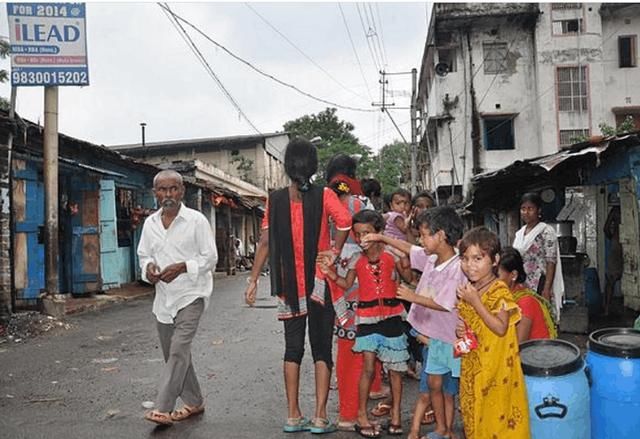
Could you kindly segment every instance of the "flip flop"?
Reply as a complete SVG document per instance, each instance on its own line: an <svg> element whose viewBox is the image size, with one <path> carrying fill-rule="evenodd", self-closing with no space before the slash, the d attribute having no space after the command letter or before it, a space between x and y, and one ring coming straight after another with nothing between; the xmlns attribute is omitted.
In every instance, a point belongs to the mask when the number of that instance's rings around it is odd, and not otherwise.
<svg viewBox="0 0 640 439"><path fill-rule="evenodd" d="M311 426L310 420L302 416L298 418L288 418L282 430L286 433L292 433L308 431L310 430L310 424Z"/></svg>
<svg viewBox="0 0 640 439"><path fill-rule="evenodd" d="M378 417L386 416L390 413L392 406L389 404L385 402L379 402L370 412L373 416Z"/></svg>
<svg viewBox="0 0 640 439"><path fill-rule="evenodd" d="M431 432L426 435L426 438L429 439L451 439L450 436L444 436L438 433L435 432Z"/></svg>
<svg viewBox="0 0 640 439"><path fill-rule="evenodd" d="M204 404L199 406L195 406L191 407L186 405L179 409L171 413L171 419L174 421L182 421L190 417L200 414L204 412L205 408Z"/></svg>
<svg viewBox="0 0 640 439"><path fill-rule="evenodd" d="M426 411L424 416L422 420L421 421L421 425L429 425L434 423L435 421L435 415L434 410L429 410L427 411Z"/></svg>
<svg viewBox="0 0 640 439"><path fill-rule="evenodd" d="M367 438L378 438L381 436L381 432L373 425L362 427L358 424L355 424L354 427L355 431L361 436Z"/></svg>
<svg viewBox="0 0 640 439"><path fill-rule="evenodd" d="M401 425L395 424L390 423L387 428L387 432L389 435L396 436L403 435L404 433L403 429Z"/></svg>
<svg viewBox="0 0 640 439"><path fill-rule="evenodd" d="M173 421L170 413L162 413L155 410L150 411L145 413L144 418L145 419L159 425L169 426L173 425Z"/></svg>
<svg viewBox="0 0 640 439"><path fill-rule="evenodd" d="M336 424L332 423L326 418L316 418L309 424L309 431L313 434L321 434L332 433L338 430Z"/></svg>

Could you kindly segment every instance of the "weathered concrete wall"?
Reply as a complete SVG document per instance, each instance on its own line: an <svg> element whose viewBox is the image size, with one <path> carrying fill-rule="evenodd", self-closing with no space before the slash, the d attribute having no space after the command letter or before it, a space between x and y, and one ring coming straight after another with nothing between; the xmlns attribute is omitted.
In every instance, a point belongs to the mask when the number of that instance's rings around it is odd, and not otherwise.
<svg viewBox="0 0 640 439"><path fill-rule="evenodd" d="M484 147L483 126L481 121L480 137L479 166L485 171L495 170L505 166L517 159L539 155L539 124L535 102L536 90L533 35L531 31L524 31L522 25L505 18L494 18L475 23L469 34L470 52L466 31L454 31L452 40L456 47L456 70L444 76L435 76L425 110L430 115L442 115L447 113L446 108L453 119L450 123L445 121L438 125L438 150L433 159L433 169L438 185L450 185L454 166L459 184L464 184L464 193L467 188L467 183L472 175L472 148L471 125L472 105L469 93L469 85L473 77L477 108L480 117L489 115L502 116L517 114L514 118L514 130L515 150L486 151ZM509 54L507 61L507 71L503 73L485 73L483 43L503 42L508 44ZM446 94L450 104L445 106ZM436 53L435 63L440 62Z"/></svg>
<svg viewBox="0 0 640 439"><path fill-rule="evenodd" d="M453 164L466 192L472 173L472 112L469 85L473 77L478 115L518 114L514 119L515 150L485 151L484 138L480 138L479 166L485 171L499 169L515 161L556 152L560 145L560 130L589 130L589 134L600 134L599 123L615 126L614 107L640 107L640 67L619 68L618 37L629 35L640 37L640 5L626 7L600 14L600 3L583 3L580 9L552 9L551 3L538 4L540 12L534 29L508 16L499 16L488 6L481 4L444 5L440 8L449 24L437 25L433 43L438 47L442 46L442 38L437 41L443 27L453 35L449 45L456 48L456 70L444 76L436 76L429 91L429 98L423 97L423 112L432 118L447 115L442 101L449 95L451 122L439 121L437 131L438 149L433 153L432 172L436 177L436 186L450 186ZM585 111L558 111L557 67L586 66L588 105ZM498 74L484 73L483 42L508 42L507 72ZM580 32L562 34L561 20L581 19L582 25ZM466 25L457 27L448 22L456 14ZM468 48L465 26L469 29L471 52ZM440 61L436 50L434 65ZM438 24L438 6L434 17Z"/></svg>
<svg viewBox="0 0 640 439"><path fill-rule="evenodd" d="M0 145L0 322L7 318L11 310L11 273L10 250L11 243L10 230L10 223L9 174L8 149L6 145Z"/></svg>

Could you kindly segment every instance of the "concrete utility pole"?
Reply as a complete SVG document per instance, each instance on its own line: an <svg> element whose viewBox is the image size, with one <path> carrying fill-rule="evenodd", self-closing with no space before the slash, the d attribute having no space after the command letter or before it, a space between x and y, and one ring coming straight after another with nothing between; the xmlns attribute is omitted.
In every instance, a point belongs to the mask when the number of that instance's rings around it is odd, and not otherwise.
<svg viewBox="0 0 640 439"><path fill-rule="evenodd" d="M59 149L58 138L58 86L46 86L45 90L44 103L44 164L43 168L45 196L45 231L44 235L45 253L45 284L46 294L51 297L58 294L58 258L59 246L58 229L59 225L58 210L58 153Z"/></svg>
<svg viewBox="0 0 640 439"><path fill-rule="evenodd" d="M388 116L401 137L404 143L410 146L411 166L411 174L410 189L412 196L415 195L417 190L416 185L417 167L416 163L417 153L417 148L416 137L417 139L416 117L417 107L416 109L417 95L416 89L417 81L417 71L414 67L411 72L396 72L392 73L381 71L382 79L379 81L382 87L382 103L372 103L372 106L377 106L381 107L381 111L385 112ZM387 103L385 98L386 94L386 85L388 84L387 75L407 75L412 74L412 90L411 103L410 107L395 107L395 103ZM393 109L410 109L411 135L411 144L406 139L388 110L388 107L393 107Z"/></svg>
<svg viewBox="0 0 640 439"><path fill-rule="evenodd" d="M411 122L411 193L413 197L416 193L417 163L417 120L416 116L417 112L417 69L413 68L411 72L412 76L412 90L410 114Z"/></svg>

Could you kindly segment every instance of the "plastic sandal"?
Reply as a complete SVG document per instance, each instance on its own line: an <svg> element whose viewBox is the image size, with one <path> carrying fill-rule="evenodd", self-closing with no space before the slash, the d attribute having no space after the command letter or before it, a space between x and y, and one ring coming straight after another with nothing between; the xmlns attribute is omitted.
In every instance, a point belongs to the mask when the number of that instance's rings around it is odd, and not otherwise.
<svg viewBox="0 0 640 439"><path fill-rule="evenodd" d="M282 430L287 433L292 433L308 431L310 430L310 421L303 416L297 418L288 418Z"/></svg>
<svg viewBox="0 0 640 439"><path fill-rule="evenodd" d="M309 431L313 434L322 434L331 433L337 431L337 426L333 423L331 423L328 419L322 418L317 418L309 425Z"/></svg>

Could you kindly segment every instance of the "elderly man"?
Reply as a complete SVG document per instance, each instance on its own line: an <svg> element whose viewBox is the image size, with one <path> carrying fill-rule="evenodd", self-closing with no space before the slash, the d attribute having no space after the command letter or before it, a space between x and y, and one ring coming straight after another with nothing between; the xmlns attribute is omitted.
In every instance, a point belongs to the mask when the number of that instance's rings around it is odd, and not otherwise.
<svg viewBox="0 0 640 439"><path fill-rule="evenodd" d="M137 250L143 279L155 285L156 293L153 305L153 312L157 320L157 328L165 361L154 410L145 413L145 419L158 424L169 425L204 411L204 401L192 363L191 344L196 332L201 315L206 308L213 288L212 272L217 262L217 250L210 226L204 215L183 205L184 185L181 175L174 171L163 170L154 177L153 189L160 210L147 218L143 227L141 239ZM178 397L183 400L183 408L173 411Z"/></svg>

